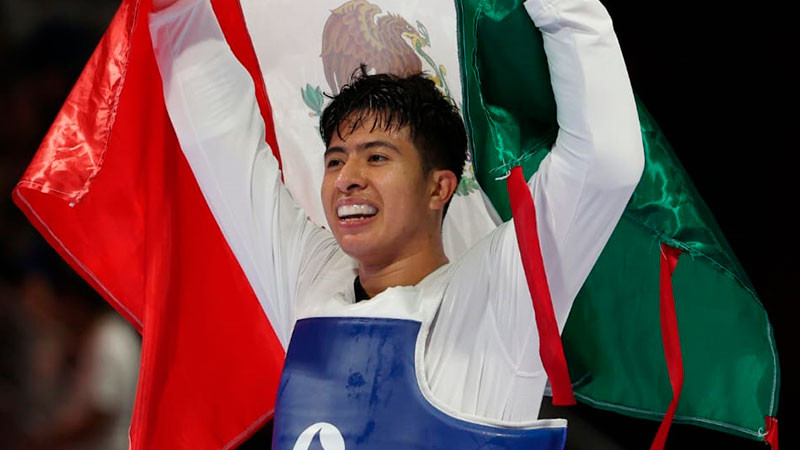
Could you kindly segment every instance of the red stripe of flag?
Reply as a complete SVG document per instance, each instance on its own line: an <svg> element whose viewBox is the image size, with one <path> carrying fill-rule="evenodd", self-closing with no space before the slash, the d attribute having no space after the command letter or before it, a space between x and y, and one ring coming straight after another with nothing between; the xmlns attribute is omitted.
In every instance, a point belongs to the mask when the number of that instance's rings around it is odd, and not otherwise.
<svg viewBox="0 0 800 450"><path fill-rule="evenodd" d="M132 449L177 448L231 448L247 438L271 415L284 354L282 348L246 278L217 225L184 158L166 113L161 83L151 45L147 21L149 1L125 0L69 97L28 170L15 189L14 200L51 245L120 312L143 333L139 386L131 431ZM259 73L251 43L241 34L245 28L238 2L226 0L214 3L235 53L252 74ZM268 130L267 141L277 150L266 94L260 76L255 83Z"/></svg>
<svg viewBox="0 0 800 450"><path fill-rule="evenodd" d="M250 74L254 82L257 102L266 126L266 141L271 147L273 154L280 164L281 159L272 117L272 110L268 98L265 84L250 37L247 31L241 4L236 0L211 0L212 6L226 40L235 56Z"/></svg>

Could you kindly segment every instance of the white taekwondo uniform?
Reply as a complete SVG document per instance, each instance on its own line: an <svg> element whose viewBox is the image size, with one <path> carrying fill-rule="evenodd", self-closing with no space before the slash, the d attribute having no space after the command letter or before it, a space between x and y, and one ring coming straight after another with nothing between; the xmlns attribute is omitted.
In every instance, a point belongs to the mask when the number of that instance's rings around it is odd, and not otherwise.
<svg viewBox="0 0 800 450"><path fill-rule="evenodd" d="M418 369L433 402L455 415L486 424L509 425L536 420L547 379L538 353L539 343L530 297L519 255L513 224L503 223L463 255L429 275L417 286L390 288L366 302L354 303L353 286L358 263L342 251L329 231L308 220L281 182L279 166L264 138L266 129L256 103L252 79L233 56L221 32L208 0L184 0L151 16L151 32L162 77L168 110L183 150L216 219L251 284L284 348L288 345L296 320L323 316L422 317L430 328ZM552 150L528 183L535 201L541 247L558 325L562 330L574 299L616 225L640 177L643 166L643 152L636 107L620 49L608 13L597 0L529 0L524 7L542 33L557 105L558 135Z"/></svg>

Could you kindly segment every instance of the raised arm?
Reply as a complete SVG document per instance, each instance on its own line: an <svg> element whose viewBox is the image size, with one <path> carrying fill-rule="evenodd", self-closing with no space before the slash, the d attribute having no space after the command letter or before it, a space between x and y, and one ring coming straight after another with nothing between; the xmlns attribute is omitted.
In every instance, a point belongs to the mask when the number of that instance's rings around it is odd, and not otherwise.
<svg viewBox="0 0 800 450"><path fill-rule="evenodd" d="M157 0L150 21L151 36L163 83L167 108L183 151L218 224L260 301L277 335L285 347L288 343L295 316L294 303L301 281L311 281L318 270L310 266L322 264L326 258L311 258L315 253L334 251L335 244L327 232L315 226L295 204L282 183L278 164L265 140L265 126L256 101L253 80L231 52L208 0ZM304 280L297 280L301 271L305 271Z"/></svg>
<svg viewBox="0 0 800 450"><path fill-rule="evenodd" d="M537 223L544 262L558 324L562 330L572 303L616 225L639 179L643 166L643 153L636 108L622 56L607 12L597 0L530 0L524 6L542 34L557 106L557 118L560 129L554 147L529 182L537 212ZM507 223L499 227L456 262L453 279L447 290L436 327L431 335L428 363L431 387L439 398L452 406L479 416L512 421L536 419L546 381L539 355L538 336L529 293L521 263L513 224ZM459 379L457 373L468 373L465 383L453 385L448 379Z"/></svg>
<svg viewBox="0 0 800 450"><path fill-rule="evenodd" d="M524 3L528 13L542 34L557 107L558 135L551 152L529 182L539 215L537 219L544 261L559 326L563 328L572 303L616 225L641 175L644 161L641 135L636 107L623 57L608 13L598 0L532 0Z"/></svg>

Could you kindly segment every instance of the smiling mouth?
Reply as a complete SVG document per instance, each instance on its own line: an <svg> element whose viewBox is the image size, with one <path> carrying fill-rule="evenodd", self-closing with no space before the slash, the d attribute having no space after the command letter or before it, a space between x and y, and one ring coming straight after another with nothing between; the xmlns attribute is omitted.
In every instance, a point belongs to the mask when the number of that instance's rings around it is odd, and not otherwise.
<svg viewBox="0 0 800 450"><path fill-rule="evenodd" d="M378 210L373 206L365 204L351 204L349 205L342 205L337 208L337 215L339 219L348 222L353 222L367 219L376 215Z"/></svg>

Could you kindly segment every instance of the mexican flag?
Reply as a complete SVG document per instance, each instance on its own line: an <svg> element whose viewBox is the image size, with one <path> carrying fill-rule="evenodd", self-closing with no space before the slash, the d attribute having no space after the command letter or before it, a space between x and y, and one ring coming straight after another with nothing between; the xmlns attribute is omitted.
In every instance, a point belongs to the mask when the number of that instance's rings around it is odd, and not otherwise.
<svg viewBox="0 0 800 450"><path fill-rule="evenodd" d="M14 193L15 202L59 253L143 335L140 381L130 433L132 448L234 448L271 417L286 343L271 325L274 312L265 309L234 243L226 238L204 196L199 180L182 153L167 113L148 26L150 0L125 0ZM300 9L295 2L246 0L209 0L229 48L253 79L252 94L266 128L265 140L281 163L283 179L295 199L315 223L325 225L319 199L323 153L316 123L330 93L335 93L361 61L375 71L427 71L442 91L462 106L474 151L445 222L445 251L453 259L510 215L505 183L496 180L518 164L529 177L551 143L557 125L540 36L518 3L463 1L308 1ZM646 173L615 233L574 306L564 334L564 345L577 400L620 412L660 420L673 397L659 329L661 243L674 249L672 283L685 379L674 419L762 440L766 435L765 417L776 414L778 369L769 323L749 282L650 116L639 109L647 157ZM517 138L514 145L496 145L503 133Z"/></svg>
<svg viewBox="0 0 800 450"><path fill-rule="evenodd" d="M643 418L661 420L669 406L675 421L710 428L777 445L777 408L779 373L776 347L768 317L751 284L711 214L642 101L636 99L646 158L644 173L620 221L573 306L562 336L577 399L595 407ZM541 35L530 21L521 1L513 0L489 3L476 0L458 1L465 117L469 132L476 176L500 216L506 221L511 215L506 186L496 178L518 165L528 177L534 173L555 138L558 128ZM526 83L508 82L526 78Z"/></svg>

